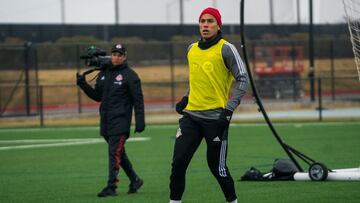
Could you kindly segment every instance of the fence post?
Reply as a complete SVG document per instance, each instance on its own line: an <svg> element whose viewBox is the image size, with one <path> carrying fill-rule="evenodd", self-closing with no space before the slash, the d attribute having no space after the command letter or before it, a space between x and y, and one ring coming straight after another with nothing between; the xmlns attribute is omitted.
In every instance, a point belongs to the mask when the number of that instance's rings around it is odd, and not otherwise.
<svg viewBox="0 0 360 203"><path fill-rule="evenodd" d="M78 100L77 98L78 104L78 113L81 114L82 112L82 100L80 88L79 89L76 85L75 88L77 88L77 96ZM76 56L77 72L80 73L80 46L78 45L76 45Z"/></svg>
<svg viewBox="0 0 360 203"><path fill-rule="evenodd" d="M40 123L40 127L44 127L44 112L43 97L43 87L41 84L39 87L39 94L38 103L39 109Z"/></svg>
<svg viewBox="0 0 360 203"><path fill-rule="evenodd" d="M331 68L331 88L332 96L332 100L335 100L335 79L334 62L334 47L333 38L330 42L330 52Z"/></svg>
<svg viewBox="0 0 360 203"><path fill-rule="evenodd" d="M310 19L309 26L309 49L309 72L308 76L310 80L310 97L312 102L316 101L315 100L315 67L314 62L315 58L314 49L314 40L313 21L313 0L309 0L309 15Z"/></svg>
<svg viewBox="0 0 360 203"><path fill-rule="evenodd" d="M30 114L30 95L29 78L30 60L30 54L31 42L25 42L24 45L24 57L25 81L25 99L26 115L29 116Z"/></svg>
<svg viewBox="0 0 360 203"><path fill-rule="evenodd" d="M37 92L36 93L37 96L39 94L38 90L39 82L39 74L38 59L38 46L35 46L34 49L34 62L35 78L35 87Z"/></svg>
<svg viewBox="0 0 360 203"><path fill-rule="evenodd" d="M296 52L294 42L293 40L291 43L291 49L292 65L292 77L293 93L293 101L295 102L297 99L298 92L298 88L296 84L297 82L296 73L297 75L297 70L295 66L296 66L295 57L296 59Z"/></svg>
<svg viewBox="0 0 360 203"><path fill-rule="evenodd" d="M322 105L322 95L321 82L321 78L318 78L318 105L319 117L319 121L322 121L322 108L323 110Z"/></svg>
<svg viewBox="0 0 360 203"><path fill-rule="evenodd" d="M173 48L174 50L173 42L170 42L170 47L169 45L170 49L169 51L170 55L169 57L170 61L170 71L171 77L170 75L171 79L171 106L174 107L175 105L175 83L174 79L175 81L174 70L174 52Z"/></svg>

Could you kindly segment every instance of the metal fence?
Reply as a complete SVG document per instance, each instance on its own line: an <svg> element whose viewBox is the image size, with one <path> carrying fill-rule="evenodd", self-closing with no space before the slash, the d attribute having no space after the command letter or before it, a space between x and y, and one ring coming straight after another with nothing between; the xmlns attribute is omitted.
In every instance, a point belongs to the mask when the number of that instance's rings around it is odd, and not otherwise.
<svg viewBox="0 0 360 203"><path fill-rule="evenodd" d="M352 56L350 43L344 40L316 40L315 53L316 57L315 64L317 83L317 100L311 102L309 98L310 92L308 75L308 52L307 41L250 41L248 46L251 64L257 88L260 94L270 111L292 111L302 109L308 110L319 109L318 114L324 109L351 108L360 108L360 88ZM86 113L92 113L96 114L98 105L85 96L75 85L75 73L86 69L79 57L88 45L27 44L23 46L0 46L0 117L33 116L43 118L47 116L64 115L80 115ZM177 100L182 97L187 87L187 80L186 55L189 42L174 43L166 42L138 42L127 44L129 63L141 77L146 109L147 112L173 112L173 107ZM250 89L243 102L240 111L253 113L254 107ZM266 74L270 64L276 68L287 68L287 74L280 74L276 72ZM106 50L110 50L111 44L97 44L97 46ZM264 49L270 54L271 61L264 60ZM300 46L301 54L294 52ZM239 49L240 45L238 42L233 42ZM302 71L297 71L300 66ZM260 47L260 52L256 51Z"/></svg>
<svg viewBox="0 0 360 203"><path fill-rule="evenodd" d="M2 24L0 26L0 41L4 41L8 38L15 38L39 43L44 42L54 42L62 38L78 36L90 36L98 40L109 41L115 38L126 38L135 36L140 39L147 40L167 41L177 35L186 36L199 36L199 30L198 25L186 25L146 24L98 25L70 24L72 25L62 24ZM282 38L294 33L307 33L309 28L307 24L253 24L246 26L246 34L249 39L260 39L265 35L275 35ZM348 29L347 24L343 23L344 24L314 24L314 33L317 35L323 35L337 37L345 34ZM240 25L236 24L226 25L221 26L224 34L239 35L240 31Z"/></svg>
<svg viewBox="0 0 360 203"><path fill-rule="evenodd" d="M48 69L68 69L81 68L84 62L80 60L80 55L85 54L87 48L91 45L95 45L99 48L109 51L111 47L110 43L92 44L69 44L47 43L32 44L28 42L23 45L0 45L0 59L1 63L0 70L23 70L26 68L43 70ZM191 42L134 42L125 44L128 51L128 59L130 64L136 66L142 66L157 65L161 64L170 66L171 63L180 64L185 64L187 49ZM346 39L320 39L315 41L314 50L316 59L320 60L322 59L330 62L336 59L352 58L353 56L350 40ZM289 53L288 60L299 60L297 55L291 50L299 46L301 46L303 59L307 60L309 53L308 40L249 40L247 45L248 51L248 55L252 63L256 63L255 58L255 49L261 47L284 47L290 49ZM240 50L240 41L230 41ZM330 64L325 68L330 68ZM0 81L4 82L2 77Z"/></svg>
<svg viewBox="0 0 360 203"><path fill-rule="evenodd" d="M300 115L299 118L318 120L322 120L326 117L330 119L337 116L351 118L360 119L360 89L357 77L339 77L339 78L317 78L316 83L317 88L316 93L316 101L310 101L310 93L307 87L309 83L309 79L303 79L283 78L282 82L297 85L291 86L274 86L271 93L258 89L267 110L271 112L278 112L291 113L303 111L309 114ZM2 111L2 117L26 116L38 118L41 125L44 125L44 119L58 116L77 115L97 115L98 111L98 103L91 100L79 90L76 85L42 85L29 87L32 96L30 103L29 110L27 110L26 103L22 98L25 93L25 86L20 85L16 94L17 99L12 104L7 106L7 109ZM149 83L143 83L144 96L145 100L145 110L149 113L156 112L160 116L163 114L174 113L174 105L182 96L187 86L187 82L153 82ZM252 115L257 107L254 102L252 96L252 92L250 89L236 113ZM326 113L340 109L352 109L354 114L340 115L333 115L331 114L327 117ZM277 80L266 79L268 80L256 80L255 83L265 82L270 84L280 82ZM1 85L1 89L8 88L8 86ZM152 90L160 93L158 94L151 94ZM332 79L335 79L336 83L332 85ZM278 96L278 92L284 93Z"/></svg>

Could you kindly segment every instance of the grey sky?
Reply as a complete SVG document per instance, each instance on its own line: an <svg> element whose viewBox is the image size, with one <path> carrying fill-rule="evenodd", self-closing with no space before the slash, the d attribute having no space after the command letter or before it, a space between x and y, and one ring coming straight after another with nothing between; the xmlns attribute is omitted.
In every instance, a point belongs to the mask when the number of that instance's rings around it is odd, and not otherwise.
<svg viewBox="0 0 360 203"><path fill-rule="evenodd" d="M0 0L0 23L51 23L58 24L62 23L61 1L65 1L65 23L70 24L115 24L115 0ZM177 24L180 22L179 11L179 0L119 0L119 20L120 24ZM184 0L184 24L196 24L198 16L202 9L209 6L215 6L221 11L224 24L239 24L239 8L240 0ZM298 17L301 23L308 23L308 0L278 0L273 0L274 23L297 23ZM344 12L342 0L313 0L314 4L314 23L337 23L344 22ZM270 23L270 0L247 0L246 5L245 18L247 22L253 24L266 23ZM297 1L301 6L297 9Z"/></svg>

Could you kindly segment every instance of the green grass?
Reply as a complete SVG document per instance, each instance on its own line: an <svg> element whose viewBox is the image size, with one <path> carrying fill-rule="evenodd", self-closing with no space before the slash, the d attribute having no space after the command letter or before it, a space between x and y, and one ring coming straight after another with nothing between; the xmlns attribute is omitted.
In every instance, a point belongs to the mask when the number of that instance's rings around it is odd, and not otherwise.
<svg viewBox="0 0 360 203"><path fill-rule="evenodd" d="M120 171L119 196L111 198L101 199L97 198L96 193L106 184L107 166L107 149L105 143L39 148L0 150L0 202L134 202L159 203L168 202L169 191L168 187L173 146L177 125L155 125L147 127L144 133L135 136L151 137L151 141L135 142L128 142L125 148L138 174L144 179L145 183L137 195L126 195L129 182L124 174ZM330 168L344 168L359 167L360 161L360 122L349 122L347 123L328 123L274 124L277 130L286 143L290 145L316 160L324 163ZM282 182L241 182L236 181L235 185L239 201L247 203L312 202L324 203L353 202L360 202L360 182L298 182L294 181ZM269 171L275 158L286 156L266 125L248 124L250 125L235 125L230 127L229 142L228 165L234 179L238 180L250 166L254 166L264 172ZM209 202L214 203L225 202L219 187L207 168L205 153L206 148L203 142L192 160L187 173L186 189L182 202L189 203ZM12 129L0 129L0 140L45 139L98 138L98 128L92 127L80 127L76 128ZM21 144L1 143L0 147L22 145ZM307 168L306 164L301 165Z"/></svg>

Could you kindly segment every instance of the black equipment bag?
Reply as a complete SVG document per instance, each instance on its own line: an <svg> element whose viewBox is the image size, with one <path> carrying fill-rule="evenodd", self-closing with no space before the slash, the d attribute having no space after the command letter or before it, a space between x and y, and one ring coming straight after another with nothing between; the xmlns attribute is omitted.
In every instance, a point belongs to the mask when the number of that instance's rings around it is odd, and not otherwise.
<svg viewBox="0 0 360 203"><path fill-rule="evenodd" d="M276 159L273 165L272 171L272 180L294 180L293 177L296 172L300 172L299 171L294 163L289 159L278 158L280 159Z"/></svg>
<svg viewBox="0 0 360 203"><path fill-rule="evenodd" d="M273 167L270 172L266 173L263 173L254 167L252 167L248 170L245 173L240 179L242 181L261 181L282 180L294 180L293 175L297 172L299 172L296 166L291 160L282 158L278 158L280 159L275 159L273 166Z"/></svg>
<svg viewBox="0 0 360 203"><path fill-rule="evenodd" d="M240 180L245 181L260 181L264 180L263 175L263 173L262 173L257 169L253 167L250 168L250 169L246 171L244 175L242 176Z"/></svg>

